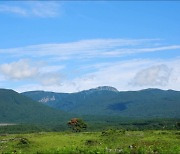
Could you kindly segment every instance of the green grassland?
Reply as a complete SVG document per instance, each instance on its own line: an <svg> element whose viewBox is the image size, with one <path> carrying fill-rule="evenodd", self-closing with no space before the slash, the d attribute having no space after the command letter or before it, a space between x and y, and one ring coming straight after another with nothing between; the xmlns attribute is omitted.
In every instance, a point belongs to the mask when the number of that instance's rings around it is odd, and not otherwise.
<svg viewBox="0 0 180 154"><path fill-rule="evenodd" d="M180 154L180 131L176 130L156 130L134 131L128 131L117 129L111 129L101 132L83 132L79 133L65 132L45 132L22 134L16 134L0 135L0 153L26 153L24 154L33 153L48 153L46 154L52 153L56 154L60 153L64 154L69 153L75 154L86 153L143 153L151 153Z"/></svg>

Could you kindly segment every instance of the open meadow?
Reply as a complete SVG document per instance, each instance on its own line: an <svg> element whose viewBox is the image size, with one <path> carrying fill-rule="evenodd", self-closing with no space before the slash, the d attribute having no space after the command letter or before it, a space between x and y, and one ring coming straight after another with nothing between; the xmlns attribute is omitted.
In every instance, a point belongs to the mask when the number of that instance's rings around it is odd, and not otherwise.
<svg viewBox="0 0 180 154"><path fill-rule="evenodd" d="M24 154L33 153L43 154L46 153L62 154L69 153L75 154L84 153L90 153L92 154L99 153L151 153L179 154L180 152L180 131L174 130L164 130L162 131L158 130L136 131L128 131L111 129L101 132L83 132L79 133L65 132L46 132L23 134L18 134L0 135L0 153L26 153Z"/></svg>

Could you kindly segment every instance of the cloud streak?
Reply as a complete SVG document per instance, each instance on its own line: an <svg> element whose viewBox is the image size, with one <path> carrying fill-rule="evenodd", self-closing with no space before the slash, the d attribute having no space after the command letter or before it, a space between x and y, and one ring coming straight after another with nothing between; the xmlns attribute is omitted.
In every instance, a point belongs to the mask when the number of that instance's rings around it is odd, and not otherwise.
<svg viewBox="0 0 180 154"><path fill-rule="evenodd" d="M129 56L129 55L142 53L154 52L158 52L168 50L175 50L180 49L180 45L175 45L157 46L159 47L153 46L153 42L157 42L157 39L103 39L93 39L91 40L83 40L75 42L66 43L52 44L45 44L35 45L17 48L7 49L0 49L0 53L3 54L8 54L15 57L37 57L35 56L43 57L47 56L53 60L59 60L80 59L104 58L105 58Z"/></svg>
<svg viewBox="0 0 180 154"><path fill-rule="evenodd" d="M15 6L1 5L0 6L0 12L2 13L3 12L7 13L11 13L20 15L25 16L27 15L27 11L25 9Z"/></svg>
<svg viewBox="0 0 180 154"><path fill-rule="evenodd" d="M59 3L53 2L39 2L33 1L35 2L25 2L20 4L22 5L18 5L13 3L5 3L0 5L0 13L7 13L14 14L25 17L37 17L44 18L55 17L59 15L60 9ZM12 5L9 5L10 4Z"/></svg>

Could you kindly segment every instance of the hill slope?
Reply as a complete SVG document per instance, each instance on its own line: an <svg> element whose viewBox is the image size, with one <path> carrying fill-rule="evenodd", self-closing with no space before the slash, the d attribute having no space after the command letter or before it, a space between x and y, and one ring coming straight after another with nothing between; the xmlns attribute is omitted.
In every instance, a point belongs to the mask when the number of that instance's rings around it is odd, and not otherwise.
<svg viewBox="0 0 180 154"><path fill-rule="evenodd" d="M56 121L63 121L67 118L67 114L66 114L62 111L51 108L38 102L36 102L31 99L16 92L12 90L0 89L0 123L12 122L13 123L40 123Z"/></svg>
<svg viewBox="0 0 180 154"><path fill-rule="evenodd" d="M88 90L76 93L58 93L39 91L26 92L22 94L49 106L63 110L68 112L73 113L84 115L111 115L129 117L152 117L175 118L180 118L180 111L179 113L180 105L180 92L169 90L166 91L158 89L149 89L137 91L118 92L115 88L111 87L100 87Z"/></svg>

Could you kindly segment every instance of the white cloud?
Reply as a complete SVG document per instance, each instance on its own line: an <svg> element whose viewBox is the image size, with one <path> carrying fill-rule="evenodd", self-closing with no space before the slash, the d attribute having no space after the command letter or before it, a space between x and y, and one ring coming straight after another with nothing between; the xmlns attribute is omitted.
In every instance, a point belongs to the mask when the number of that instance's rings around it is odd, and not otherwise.
<svg viewBox="0 0 180 154"><path fill-rule="evenodd" d="M45 64L43 65L39 63L33 63L28 60L20 60L18 61L4 64L0 65L0 78L5 78L9 80L21 81L27 79L32 81L30 82L37 82L43 85L44 86L50 86L56 85L60 86L62 81L65 77L61 74L58 72L64 67L60 66L46 66Z"/></svg>
<svg viewBox="0 0 180 154"><path fill-rule="evenodd" d="M24 60L20 60L20 61L4 64L0 65L0 73L4 75L6 77L10 79L16 80L20 80L34 77L35 76L38 74L38 68L34 67L31 66L29 62L30 61Z"/></svg>
<svg viewBox="0 0 180 154"><path fill-rule="evenodd" d="M132 82L133 85L144 86L164 86L168 84L169 78L171 74L171 69L167 66L163 64L162 65L158 65L147 68L142 70L138 72L137 73L134 78Z"/></svg>
<svg viewBox="0 0 180 154"><path fill-rule="evenodd" d="M82 75L70 80L67 79L62 81L60 85L56 84L52 85L50 84L44 85L36 84L32 84L25 86L20 87L16 90L21 91L26 91L30 89L35 90L43 90L61 92L75 92L96 87L105 85L114 87L121 91L134 90L138 90L148 88L172 89L176 90L180 90L180 69L179 67L180 63L180 59L172 59L168 61L165 60L135 59L133 60L124 61L118 62L113 62L105 65L97 66L98 70L87 74ZM136 76L141 73L150 75L146 81L144 78L138 79ZM132 84L132 81L136 82L136 84ZM147 78L144 75L143 77Z"/></svg>
<svg viewBox="0 0 180 154"><path fill-rule="evenodd" d="M55 17L59 15L60 11L60 7L59 3L55 2L39 2L33 1L35 2L25 2L20 4L22 5L18 5L15 3L9 3L1 4L0 7L0 12L7 13L11 13L26 17L32 17L30 16L41 17ZM9 5L10 4L12 5Z"/></svg>
<svg viewBox="0 0 180 154"><path fill-rule="evenodd" d="M180 63L180 59L172 59L167 61L165 60L159 60L136 59L138 60L133 60L125 61L114 63L109 64L109 66L105 65L105 67L101 67L96 71L77 78L72 81L71 84L69 91L77 91L105 85L113 86L122 91L131 90L138 90L146 88L172 89L179 90L180 88L180 67L179 69ZM68 85L64 85L65 88Z"/></svg>

